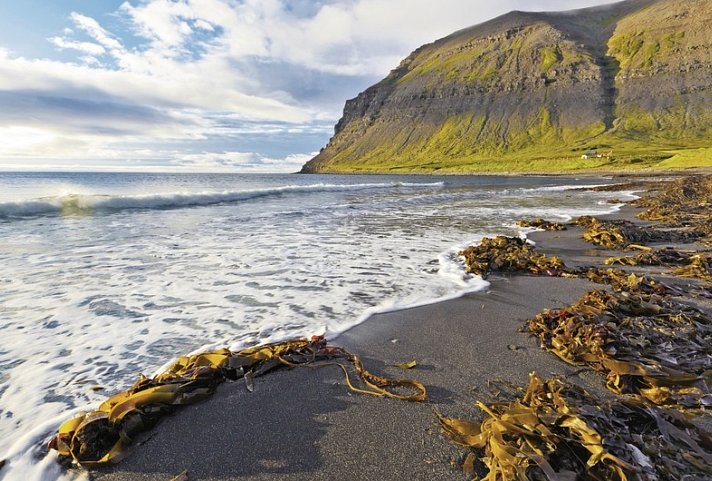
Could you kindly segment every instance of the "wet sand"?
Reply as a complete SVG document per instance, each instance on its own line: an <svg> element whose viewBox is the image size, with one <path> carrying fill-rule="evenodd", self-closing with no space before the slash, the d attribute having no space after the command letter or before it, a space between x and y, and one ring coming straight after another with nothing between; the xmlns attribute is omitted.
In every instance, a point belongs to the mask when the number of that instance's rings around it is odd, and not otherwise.
<svg viewBox="0 0 712 481"><path fill-rule="evenodd" d="M367 369L382 376L414 378L424 383L429 391L426 403L412 403L351 393L345 386L342 373L336 368L279 370L255 380L255 391L250 393L243 382L225 383L209 401L178 410L127 451L127 458L114 467L94 471L90 478L103 481L168 481L186 469L190 480L393 480L440 480L467 479L456 463L462 452L440 434L433 412L436 408L445 415L481 419L474 400L491 400L487 380L501 380L525 386L532 370L543 376L561 375L599 395L608 396L602 376L569 366L539 348L537 340L521 330L526 320L545 308L555 308L573 302L596 285L582 279L492 275L490 288L450 301L374 316L332 341L362 356ZM542 252L559 255L569 265L600 264L612 251L601 250L582 241L579 227L560 232L537 232L530 235ZM418 367L405 371L393 365L415 359ZM626 208L614 217L633 218L634 209Z"/></svg>

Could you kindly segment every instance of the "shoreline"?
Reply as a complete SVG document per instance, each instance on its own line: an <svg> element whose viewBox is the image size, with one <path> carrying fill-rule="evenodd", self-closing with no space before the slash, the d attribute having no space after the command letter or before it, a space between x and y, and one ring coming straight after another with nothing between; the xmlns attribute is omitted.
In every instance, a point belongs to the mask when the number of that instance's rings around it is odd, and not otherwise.
<svg viewBox="0 0 712 481"><path fill-rule="evenodd" d="M341 373L331 368L281 370L256 380L254 393L248 392L243 382L222 384L215 395L206 402L184 408L164 421L128 452L128 457L117 466L93 471L90 479L102 481L168 481L186 469L191 480L328 479L465 479L458 465L460 450L441 436L433 415L434 409L456 416L472 416L474 400L487 400L487 380L495 380L523 384L532 370L544 376L559 375L604 398L609 395L599 375L567 365L541 349L534 337L520 331L525 321L545 308L566 306L596 286L587 280L517 275L492 275L487 289L444 301L374 315L335 337L335 343L361 355L368 370L391 377L408 377L424 383L428 390L428 402L417 404L352 395L345 387ZM568 262L601 262L593 246L584 243L576 227L563 238L560 233L535 231L528 235L542 252L554 251ZM626 209L600 217L631 219L634 209ZM404 372L393 365L414 360L418 363L414 369ZM235 460L233 449L241 454Z"/></svg>
<svg viewBox="0 0 712 481"><path fill-rule="evenodd" d="M629 170L622 169L582 170L549 172L545 171L525 171L521 172L513 171L491 172L440 172L436 171L428 172L407 171L403 172L394 171L378 172L380 171L346 172L327 171L321 172L292 172L291 175L360 175L364 176L375 175L441 177L477 176L488 177L492 176L511 177L581 177L585 178L606 177L619 178L674 177L696 175L707 175L712 174L712 167L704 166L697 167L686 167L663 169L651 169Z"/></svg>
<svg viewBox="0 0 712 481"><path fill-rule="evenodd" d="M19 462L19 457L14 455L21 450L16 450L14 446L18 446L18 442L11 445L12 449L3 454L8 459L7 464L3 470L0 470L0 480L6 475L6 479L15 478L19 471L16 471L17 466L21 465L31 467L30 462L31 461L35 462L44 452L44 443L41 435L33 435L32 443L28 442L23 445L25 452L32 450L33 454L23 455L28 459L25 461ZM424 301L422 296L426 294L425 290L417 292L420 299L416 304L423 305L428 305L437 302L442 302L442 297L434 298L429 297ZM72 412L65 411L58 416L52 416L52 418L57 419L56 426L61 425L65 418L71 416ZM452 290L458 289L459 291L449 296L449 298L462 296L464 294L460 291L461 287L453 285ZM123 379L129 382L133 381L134 377L139 371L136 368L128 377L124 376ZM32 479L55 479L49 474L45 477L38 475ZM413 308L412 304L405 306L401 305L397 307L398 310ZM95 405L85 405L81 406L86 410L91 410L95 409ZM433 250L428 248L429 254L437 253L440 249ZM611 206L598 206L603 210L608 210ZM396 308L392 307L387 307L385 311L392 311ZM44 431L49 435L55 429ZM545 182L546 186L558 182ZM24 435L23 440L30 438ZM43 426L49 425L43 421ZM457 239L462 240L462 235ZM370 312L368 317L373 317ZM575 182L570 182L573 184L578 184ZM570 215L575 215L572 211ZM33 429L33 434L37 431ZM512 232L511 235L517 235ZM470 237L466 237L463 239L467 239ZM436 265L433 269L437 269ZM434 291L433 294L438 295ZM48 415L45 419L49 419ZM165 362L161 363L165 365ZM427 292L430 293L429 289ZM51 425L51 420L49 422ZM80 410L81 408L76 409Z"/></svg>

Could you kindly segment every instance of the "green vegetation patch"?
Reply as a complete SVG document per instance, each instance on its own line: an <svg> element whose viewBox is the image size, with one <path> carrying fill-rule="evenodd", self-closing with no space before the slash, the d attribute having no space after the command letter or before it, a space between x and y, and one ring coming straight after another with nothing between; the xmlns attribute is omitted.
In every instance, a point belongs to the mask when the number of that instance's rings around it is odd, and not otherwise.
<svg viewBox="0 0 712 481"><path fill-rule="evenodd" d="M548 46L543 48L539 51L541 59L540 66L540 70L542 73L546 73L556 64L560 62L563 58L560 49L556 46Z"/></svg>

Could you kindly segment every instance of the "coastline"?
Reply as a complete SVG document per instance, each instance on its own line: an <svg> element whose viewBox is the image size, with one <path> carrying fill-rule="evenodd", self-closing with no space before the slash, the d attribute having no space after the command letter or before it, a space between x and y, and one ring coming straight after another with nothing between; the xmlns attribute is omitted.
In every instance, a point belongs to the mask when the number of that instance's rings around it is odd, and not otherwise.
<svg viewBox="0 0 712 481"><path fill-rule="evenodd" d="M209 401L180 409L127 451L128 457L118 465L92 472L91 479L107 481L140 480L170 480L186 469L191 480L332 479L465 479L457 463L461 453L440 434L432 411L436 409L453 416L472 416L474 400L488 400L488 379L524 384L532 370L544 376L560 375L602 397L609 396L601 376L566 365L551 354L542 351L533 337L520 331L525 321L546 308L555 308L572 302L596 286L585 280L544 277L492 275L487 289L454 299L376 315L339 335L333 342L362 356L366 367L378 375L413 378L426 384L429 400L421 405L354 395L346 389L341 372L334 368L281 370L258 379L251 394L242 382L223 384ZM555 252L567 262L596 264L608 253L583 242L576 227L567 232L535 232L528 235L542 253ZM635 210L627 207L607 217L631 219ZM418 365L406 372L393 365L415 359Z"/></svg>

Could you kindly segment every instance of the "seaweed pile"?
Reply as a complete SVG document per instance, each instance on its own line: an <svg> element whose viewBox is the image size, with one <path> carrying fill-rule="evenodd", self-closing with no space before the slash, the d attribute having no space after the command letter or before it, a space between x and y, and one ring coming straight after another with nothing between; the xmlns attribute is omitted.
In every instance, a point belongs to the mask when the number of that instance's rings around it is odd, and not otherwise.
<svg viewBox="0 0 712 481"><path fill-rule="evenodd" d="M520 399L486 405L478 401L477 406L486 414L485 420L479 425L469 421L437 415L440 426L453 442L469 449L463 468L468 475L483 474L482 481L552 481L557 480L642 481L676 480L701 481L712 476L712 434L696 426L690 417L674 410L653 408L634 398L621 398L610 401L601 401L579 388L557 379L545 381L532 372L529 385Z"/></svg>
<svg viewBox="0 0 712 481"><path fill-rule="evenodd" d="M631 248L648 242L671 241L675 236L669 232L665 232L659 231L645 227L640 227L629 221L625 220L601 220L591 216L583 216L576 219L575 223L585 228L583 239L595 245L612 249L620 249Z"/></svg>
<svg viewBox="0 0 712 481"><path fill-rule="evenodd" d="M565 268L564 264L557 256L549 257L544 255L536 254L533 247L520 238L501 236L493 238L483 238L479 245L468 247L458 254L464 258L467 272L479 275L485 278L492 272L529 272L534 274L559 275Z"/></svg>
<svg viewBox="0 0 712 481"><path fill-rule="evenodd" d="M628 266L646 265L653 266L663 266L667 267L683 265L689 262L695 252L686 252L667 247L662 249L651 249L633 256L611 257L607 258L603 263L607 265L613 265L618 264Z"/></svg>
<svg viewBox="0 0 712 481"><path fill-rule="evenodd" d="M607 265L611 265L618 264L630 266L645 265L656 266L673 267L672 273L676 276L686 278L695 278L710 282L712 279L712 253L705 251L697 251L687 252L678 250L671 248L646 251L633 256L613 257L608 258L603 262Z"/></svg>
<svg viewBox="0 0 712 481"><path fill-rule="evenodd" d="M534 228L543 230L548 231L560 231L567 230L567 228L564 224L547 221L541 218L538 218L529 220L522 219L517 222L518 227L530 228Z"/></svg>
<svg viewBox="0 0 712 481"><path fill-rule="evenodd" d="M700 252L690 257L686 265L674 269L673 273L677 276L682 277L698 278L712 283L712 255L708 252Z"/></svg>
<svg viewBox="0 0 712 481"><path fill-rule="evenodd" d="M587 279L595 283L609 285L617 292L631 292L645 294L676 295L682 293L681 289L656 280L648 276L629 273L620 269L614 268L603 269L595 267L587 267L567 271L568 275Z"/></svg>
<svg viewBox="0 0 712 481"><path fill-rule="evenodd" d="M492 272L503 273L527 273L557 277L582 278L601 284L611 285L616 290L638 291L648 293L674 293L678 290L646 276L626 272L622 270L613 268L603 269L595 267L569 268L560 258L537 253L535 247L520 238L501 236L494 238L483 238L479 245L468 247L459 253L464 259L467 272L479 275L485 278Z"/></svg>
<svg viewBox="0 0 712 481"><path fill-rule="evenodd" d="M392 380L377 376L365 370L359 357L339 347L328 346L323 337L315 336L311 340L303 339L257 346L234 353L226 349L181 357L164 372L152 378L141 375L131 388L115 395L103 402L96 411L82 414L65 422L50 442L49 447L58 451L60 457L86 467L120 461L124 449L140 433L151 428L164 416L180 406L194 403L209 397L221 382L244 378L249 392L254 389L254 378L280 366L295 367L321 367L334 364L343 370L348 388L361 394L411 401L425 401L426 389L420 382L409 380ZM352 385L345 363L350 364L364 384L364 389Z"/></svg>
<svg viewBox="0 0 712 481"><path fill-rule="evenodd" d="M542 346L569 364L590 366L607 375L607 387L616 393L640 396L657 405L675 405L688 408L698 408L712 405L712 319L696 309L661 297L595 290L588 293L573 305L560 309L547 310L528 321L528 329L541 340Z"/></svg>
<svg viewBox="0 0 712 481"><path fill-rule="evenodd" d="M658 192L642 196L631 204L646 209L637 216L644 220L653 221L661 224L668 229L677 229L707 244L712 244L712 176L697 175L678 179L663 185Z"/></svg>

